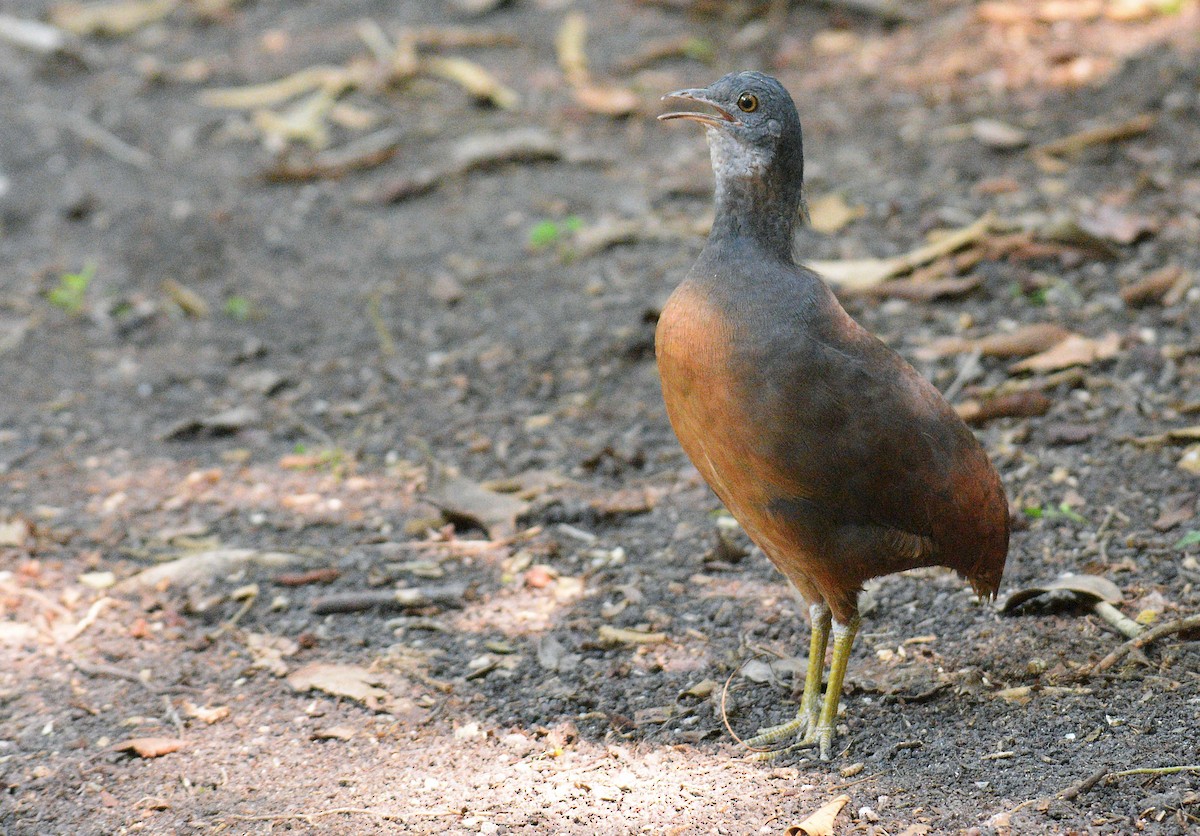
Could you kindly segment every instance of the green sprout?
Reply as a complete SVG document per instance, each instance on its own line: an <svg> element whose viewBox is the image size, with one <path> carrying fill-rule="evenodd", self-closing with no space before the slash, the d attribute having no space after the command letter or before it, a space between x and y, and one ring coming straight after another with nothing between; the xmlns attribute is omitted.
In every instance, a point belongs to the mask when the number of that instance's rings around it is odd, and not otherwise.
<svg viewBox="0 0 1200 836"><path fill-rule="evenodd" d="M72 316L76 316L82 312L86 299L86 293L95 273L95 264L88 263L78 273L65 273L60 276L58 284L50 290L47 296L49 302Z"/></svg>
<svg viewBox="0 0 1200 836"><path fill-rule="evenodd" d="M1179 549L1184 549L1200 543L1200 530L1191 530L1174 544L1174 548Z"/></svg>
<svg viewBox="0 0 1200 836"><path fill-rule="evenodd" d="M1026 515L1034 519L1056 520L1061 519L1066 519L1079 524L1086 524L1087 520L1064 501L1056 507L1031 506L1024 509Z"/></svg>
<svg viewBox="0 0 1200 836"><path fill-rule="evenodd" d="M535 249L542 249L554 243L567 234L576 232L583 228L583 221L577 216L570 216L560 222L549 220L541 220L530 229L528 238L530 246Z"/></svg>
<svg viewBox="0 0 1200 836"><path fill-rule="evenodd" d="M250 302L244 297L236 295L226 298L224 305L224 311L227 316L239 321L246 321L250 315Z"/></svg>

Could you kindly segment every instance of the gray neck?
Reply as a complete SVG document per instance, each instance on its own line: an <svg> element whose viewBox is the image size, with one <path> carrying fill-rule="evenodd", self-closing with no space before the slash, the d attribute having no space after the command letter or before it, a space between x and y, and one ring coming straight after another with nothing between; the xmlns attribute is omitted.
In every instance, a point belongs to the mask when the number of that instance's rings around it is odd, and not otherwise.
<svg viewBox="0 0 1200 836"><path fill-rule="evenodd" d="M710 128L708 134L714 172L716 177L716 212L709 242L716 243L736 239L749 239L786 261L792 261L792 244L802 196L802 161L798 172L782 154L771 157L742 145L722 131Z"/></svg>

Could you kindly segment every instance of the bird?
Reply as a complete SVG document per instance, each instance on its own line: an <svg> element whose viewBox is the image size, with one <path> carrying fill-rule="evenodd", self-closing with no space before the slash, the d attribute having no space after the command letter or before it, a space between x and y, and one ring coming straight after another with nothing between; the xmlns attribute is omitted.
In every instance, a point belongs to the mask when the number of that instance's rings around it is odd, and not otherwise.
<svg viewBox="0 0 1200 836"><path fill-rule="evenodd" d="M689 109L664 113L658 119L695 121L705 127L715 179L715 217L697 261L663 306L656 328L655 351L667 416L683 450L718 498L807 604L812 640L796 719L761 731L745 743L759 751L796 739L782 751L816 746L821 760L829 760L846 669L860 622L858 596L869 579L919 567L945 566L959 573L983 599L996 597L1009 547L1009 508L1003 485L983 446L937 390L901 356L851 318L822 279L793 258L794 235L803 203L803 136L796 107L785 87L770 75L750 71L727 74L707 87L679 90L662 98L687 102ZM825 695L821 702L824 661L832 632L832 651Z"/></svg>

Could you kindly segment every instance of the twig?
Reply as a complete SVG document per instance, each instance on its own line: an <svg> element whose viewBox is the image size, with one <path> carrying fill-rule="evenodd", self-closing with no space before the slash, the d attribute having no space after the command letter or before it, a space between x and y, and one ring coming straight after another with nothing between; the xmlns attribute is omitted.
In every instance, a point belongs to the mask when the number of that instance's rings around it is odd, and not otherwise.
<svg viewBox="0 0 1200 836"><path fill-rule="evenodd" d="M140 685L151 693L157 695L162 693L161 689L149 683L136 673L113 665L92 663L73 656L68 656L68 660L77 670L90 677L109 677L133 682Z"/></svg>
<svg viewBox="0 0 1200 836"><path fill-rule="evenodd" d="M1067 156L1075 154L1093 145L1112 143L1140 135L1149 131L1156 121L1154 115L1146 113L1114 125L1105 125L1080 131L1039 146L1033 151L1037 154L1055 156Z"/></svg>
<svg viewBox="0 0 1200 836"><path fill-rule="evenodd" d="M943 394L944 399L948 402L952 402L968 382L980 372L980 360L983 352L978 348L963 359L956 378L947 388Z"/></svg>
<svg viewBox="0 0 1200 836"><path fill-rule="evenodd" d="M218 638L236 626L241 619L253 606L257 601L259 593L256 584L252 592L246 596L246 599L239 610L228 620L224 622L216 629L208 634L208 638L210 641Z"/></svg>
<svg viewBox="0 0 1200 836"><path fill-rule="evenodd" d="M94 623L105 608L111 604L115 603L114 599L106 596L99 599L93 603L84 617L79 620L70 633L62 641L65 643L72 641L83 633Z"/></svg>
<svg viewBox="0 0 1200 836"><path fill-rule="evenodd" d="M357 612L378 607L386 609L407 609L434 605L461 606L466 592L465 585L449 585L440 587L410 588L391 590L366 590L328 595L314 601L310 608L316 615Z"/></svg>
<svg viewBox="0 0 1200 836"><path fill-rule="evenodd" d="M231 814L232 818L244 821L273 821L300 820L310 824L316 819L332 815L347 814L368 815L384 821L404 821L403 815L391 813L383 813L363 808L354 808L346 807L325 810L312 813L293 813L258 815ZM430 813L417 813L417 815L430 815L437 816L458 814L453 812L441 813Z"/></svg>
<svg viewBox="0 0 1200 836"><path fill-rule="evenodd" d="M57 116L57 120L61 126L82 139L93 144L99 149L113 158L140 170L148 170L154 167L154 159L150 154L128 143L98 124L77 113L66 112Z"/></svg>
<svg viewBox="0 0 1200 836"><path fill-rule="evenodd" d="M1114 666L1132 651L1139 650L1165 636L1200 628L1200 615L1194 615L1166 623L1145 631L1135 638L1128 641L1109 654L1087 672L1088 676L1103 672Z"/></svg>
<svg viewBox="0 0 1200 836"><path fill-rule="evenodd" d="M1200 772L1200 765L1179 765L1175 766L1151 768L1134 768L1111 773L1111 777L1123 777L1137 775L1156 775L1175 774L1183 772Z"/></svg>
<svg viewBox="0 0 1200 836"><path fill-rule="evenodd" d="M1108 767L1103 767L1090 775L1078 783L1062 791L1058 794L1058 798L1065 800L1071 800L1089 791L1098 783L1110 774Z"/></svg>

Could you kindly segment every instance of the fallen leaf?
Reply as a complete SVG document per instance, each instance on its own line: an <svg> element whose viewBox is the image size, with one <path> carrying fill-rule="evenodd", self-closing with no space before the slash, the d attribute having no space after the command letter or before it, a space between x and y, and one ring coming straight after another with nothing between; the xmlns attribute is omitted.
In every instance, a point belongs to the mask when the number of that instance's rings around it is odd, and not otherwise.
<svg viewBox="0 0 1200 836"><path fill-rule="evenodd" d="M1156 120L1154 114L1146 113L1117 124L1100 126L1080 131L1042 145L1034 151L1038 154L1056 156L1068 156L1076 154L1094 145L1103 144L1119 141L1143 134L1152 128Z"/></svg>
<svg viewBox="0 0 1200 836"><path fill-rule="evenodd" d="M328 584L340 578L340 570L335 567L321 567L298 573L287 573L276 576L273 582L279 586L295 587L313 584Z"/></svg>
<svg viewBox="0 0 1200 836"><path fill-rule="evenodd" d="M311 663L292 672L287 678L288 684L298 691L319 690L332 695L345 697L364 703L370 708L379 710L392 699L391 695L378 685L380 677L364 668L356 665L330 663Z"/></svg>
<svg viewBox="0 0 1200 836"><path fill-rule="evenodd" d="M23 548L29 544L33 530L31 524L23 518L16 517L6 522L0 522L0 547Z"/></svg>
<svg viewBox="0 0 1200 836"><path fill-rule="evenodd" d="M1192 493L1186 493L1173 497L1163 504L1159 517L1151 524L1156 531L1166 531L1192 519L1196 512L1196 495Z"/></svg>
<svg viewBox="0 0 1200 836"><path fill-rule="evenodd" d="M651 632L613 627L608 625L601 625L598 631L598 637L600 644L608 646L655 644L667 641L666 633L659 632Z"/></svg>
<svg viewBox="0 0 1200 836"><path fill-rule="evenodd" d="M622 117L630 115L639 109L641 101L637 94L626 88L608 84L589 83L575 88L572 93L576 101L589 112L613 117Z"/></svg>
<svg viewBox="0 0 1200 836"><path fill-rule="evenodd" d="M1095 435L1098 428L1093 424L1086 424L1067 422L1056 422L1045 426L1044 430L1046 443L1052 446L1082 444L1092 439Z"/></svg>
<svg viewBox="0 0 1200 836"><path fill-rule="evenodd" d="M1026 587L1010 593L1000 607L1001 612L1009 612L1027 601L1044 594L1057 591L1067 591L1082 597L1106 602L1112 604L1120 603L1124 597L1119 587L1111 581L1100 576L1068 574L1051 581Z"/></svg>
<svg viewBox="0 0 1200 836"><path fill-rule="evenodd" d="M253 667L264 669L276 676L281 677L287 674L287 664L283 661L285 657L294 655L299 649L298 644L290 638L262 633L245 632L246 646L253 660Z"/></svg>
<svg viewBox="0 0 1200 836"><path fill-rule="evenodd" d="M576 12L566 16L556 35L555 44L558 63L570 85L576 86L587 83L590 75L587 64L585 46L587 27L587 19L582 13Z"/></svg>
<svg viewBox="0 0 1200 836"><path fill-rule="evenodd" d="M119 0L115 2L82 4L72 3L61 4L51 9L50 18L54 24L77 35L91 35L124 36L165 17L178 5L178 0Z"/></svg>
<svg viewBox="0 0 1200 836"><path fill-rule="evenodd" d="M981 425L996 418L1005 417L1035 417L1045 414L1053 404L1053 400L1041 392L1032 390L1027 390L997 396L983 401L969 400L955 405L955 410L966 423L973 425Z"/></svg>
<svg viewBox="0 0 1200 836"><path fill-rule="evenodd" d="M937 340L915 352L920 359L931 360L950 355L977 351L983 356L1003 358L1024 357L1048 350L1071 336L1071 332L1061 326L1051 323L1038 323L1019 328L1013 332L992 334L975 340L959 337L950 337Z"/></svg>
<svg viewBox="0 0 1200 836"><path fill-rule="evenodd" d="M190 554L175 560L149 568L119 583L116 587L118 591L157 588L168 585L184 586L207 582L252 566L270 569L277 569L301 562L305 559L293 554L278 552L262 552L251 549L219 549Z"/></svg>
<svg viewBox="0 0 1200 836"><path fill-rule="evenodd" d="M1158 224L1154 219L1144 216L1123 212L1110 205L1105 204L1098 207L1094 212L1079 219L1080 226L1089 233L1121 245L1130 245L1158 231Z"/></svg>
<svg viewBox="0 0 1200 836"><path fill-rule="evenodd" d="M1186 448L1183 454L1177 464L1178 468L1193 474L1200 475L1200 443Z"/></svg>
<svg viewBox="0 0 1200 836"><path fill-rule="evenodd" d="M516 534L516 519L527 510L529 504L510 495L488 490L478 483L459 477L444 477L430 493L427 499L444 513L451 522L462 522L484 529L492 540L503 540Z"/></svg>
<svg viewBox="0 0 1200 836"><path fill-rule="evenodd" d="M357 731L354 727L343 725L337 725L331 727L316 729L310 735L311 739L316 740L334 740L349 741L356 735Z"/></svg>
<svg viewBox="0 0 1200 836"><path fill-rule="evenodd" d="M199 720L210 725L226 718L231 714L229 706L210 707L206 706L198 706L190 702L184 702L184 711L185 715Z"/></svg>
<svg viewBox="0 0 1200 836"><path fill-rule="evenodd" d="M1095 339L1073 334L1052 348L1010 366L1011 372L1042 372L1055 371L1077 365L1087 365L1115 357L1120 350L1120 336L1113 331L1103 337Z"/></svg>
<svg viewBox="0 0 1200 836"><path fill-rule="evenodd" d="M839 231L850 223L866 214L866 208L862 206L851 207L840 193L830 192L810 201L808 205L810 226L817 231L826 234L831 234Z"/></svg>
<svg viewBox="0 0 1200 836"><path fill-rule="evenodd" d="M638 488L625 488L595 499L589 504L601 517L613 517L634 515L646 513L654 509L665 493L665 489L647 486Z"/></svg>
<svg viewBox="0 0 1200 836"><path fill-rule="evenodd" d="M704 679L681 692L681 696L689 696L701 699L706 699L712 695L721 684L712 679Z"/></svg>
<svg viewBox="0 0 1200 836"><path fill-rule="evenodd" d="M810 261L807 266L819 274L828 282L843 288L850 292L862 292L892 278L909 272L940 257L956 251L983 238L993 224L993 216L989 213L970 225L946 234L935 241L898 256L880 259L873 258L829 261Z"/></svg>
<svg viewBox="0 0 1200 836"><path fill-rule="evenodd" d="M113 751L130 751L143 758L150 759L155 758L178 751L187 745L186 741L177 738L157 737L147 737L130 739L113 745Z"/></svg>
<svg viewBox="0 0 1200 836"><path fill-rule="evenodd" d="M438 57L427 58L422 66L425 71L456 83L476 99L487 102L503 110L514 110L520 103L520 97L516 92L499 81L485 69L476 63L460 57Z"/></svg>
<svg viewBox="0 0 1200 836"><path fill-rule="evenodd" d="M801 822L788 828L785 832L788 836L833 836L833 826L836 818L844 806L851 798L844 794L834 798Z"/></svg>
<svg viewBox="0 0 1200 836"><path fill-rule="evenodd" d="M1003 150L1010 150L1023 147L1029 143L1028 133L1022 129L994 119L982 118L974 120L971 124L971 134L975 140L988 147Z"/></svg>
<svg viewBox="0 0 1200 836"><path fill-rule="evenodd" d="M1184 293L1193 280L1190 274L1185 275L1183 269L1178 265L1170 265L1152 272L1139 280L1121 288L1120 293L1121 298L1126 305L1133 307L1154 303L1174 304L1169 298L1176 295L1176 289L1182 285Z"/></svg>
<svg viewBox="0 0 1200 836"><path fill-rule="evenodd" d="M887 298L897 298L917 302L927 302L939 299L960 296L978 288L983 282L982 276L967 276L958 278L922 279L900 279L884 283L869 291L874 295Z"/></svg>

